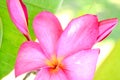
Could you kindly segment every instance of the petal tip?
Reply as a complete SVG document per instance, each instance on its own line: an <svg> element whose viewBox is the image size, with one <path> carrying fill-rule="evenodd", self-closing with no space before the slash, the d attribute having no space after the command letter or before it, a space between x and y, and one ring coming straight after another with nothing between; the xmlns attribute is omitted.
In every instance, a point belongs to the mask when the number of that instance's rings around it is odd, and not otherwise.
<svg viewBox="0 0 120 80"><path fill-rule="evenodd" d="M97 18L97 15L91 14L85 14L84 16L90 17L93 18Z"/></svg>
<svg viewBox="0 0 120 80"><path fill-rule="evenodd" d="M99 42L106 38L112 31L116 26L118 23L118 19L116 18L113 18L109 19L103 20L99 22L99 33L98 37L97 42Z"/></svg>

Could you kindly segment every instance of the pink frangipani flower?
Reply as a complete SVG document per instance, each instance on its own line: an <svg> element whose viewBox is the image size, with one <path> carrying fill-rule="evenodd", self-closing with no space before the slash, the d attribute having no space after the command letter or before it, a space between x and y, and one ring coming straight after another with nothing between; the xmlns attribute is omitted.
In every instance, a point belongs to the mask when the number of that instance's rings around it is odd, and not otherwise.
<svg viewBox="0 0 120 80"><path fill-rule="evenodd" d="M116 18L105 20L99 22L96 15L87 14L72 20L68 25L64 31L62 30L61 25L58 20L52 13L48 12L45 11L38 14L35 18L33 24L33 28L37 38L39 40L38 44L37 42L29 41L23 43L20 48L18 54L15 66L15 73L16 77L26 72L30 72L34 70L38 70L35 80L92 80L95 71L96 65L97 60L99 52L100 52L99 49L91 49L94 44L101 41L109 35L117 23L118 22ZM28 18L27 9L25 5L23 4L22 0L7 0L7 4L9 13L12 20L16 26L27 39L30 40L29 36L28 25Z"/></svg>
<svg viewBox="0 0 120 80"><path fill-rule="evenodd" d="M64 31L62 29L60 24L58 20L52 13L45 11L40 13L35 17L35 18L33 22L33 28L37 38L39 42L28 41L23 43L20 48L18 54L15 66L15 73L16 77L26 72L31 72L29 71L38 70L35 80L92 80L93 78L96 66L97 59L99 54L99 49L91 49L94 44L102 40L109 35L117 23L117 19L116 18L105 20L99 22L97 18L97 16L89 14L84 15L74 19L70 22Z"/></svg>

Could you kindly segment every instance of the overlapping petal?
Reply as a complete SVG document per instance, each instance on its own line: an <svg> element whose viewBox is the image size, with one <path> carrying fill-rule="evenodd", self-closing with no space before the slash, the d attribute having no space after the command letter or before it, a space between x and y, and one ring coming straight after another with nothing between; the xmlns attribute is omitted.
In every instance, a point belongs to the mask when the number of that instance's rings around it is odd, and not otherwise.
<svg viewBox="0 0 120 80"><path fill-rule="evenodd" d="M28 13L27 9L25 5L22 1L23 0L20 0L21 5L23 9L26 19L27 24L28 22Z"/></svg>
<svg viewBox="0 0 120 80"><path fill-rule="evenodd" d="M96 67L96 64L99 52L99 49L96 49L92 50L84 50L77 53L66 58L65 59L63 62L63 64L65 67L64 72L66 73L69 80L92 80L92 78L93 78Z"/></svg>
<svg viewBox="0 0 120 80"><path fill-rule="evenodd" d="M60 24L58 20L52 13L45 11L46 12L42 12L38 14L35 18L33 22L33 28L38 39L40 44L42 47L42 48L46 54L47 53L49 56L52 55L54 52L55 54L55 45L58 39L62 32L62 29Z"/></svg>
<svg viewBox="0 0 120 80"><path fill-rule="evenodd" d="M64 56L69 54L74 53L80 50L87 49L91 48L96 41L98 34L98 21L96 16L94 15L86 14L88 15L84 15L71 21L68 25L64 32L62 34L58 42L57 47L57 52L58 54L56 55L61 56L65 55Z"/></svg>
<svg viewBox="0 0 120 80"><path fill-rule="evenodd" d="M7 0L8 12L9 10L10 16L11 18L14 23L19 30L26 36L28 36L27 20L28 18L26 6L23 4L22 0Z"/></svg>
<svg viewBox="0 0 120 80"><path fill-rule="evenodd" d="M115 27L118 22L118 19L116 18L112 18L114 19L109 19L100 21L99 24L99 34L97 40L98 42L102 40L108 36L112 31Z"/></svg>
<svg viewBox="0 0 120 80"><path fill-rule="evenodd" d="M38 43L29 41L30 42L26 42L22 44L19 50L15 66L15 75L18 76L23 73L38 69L42 68L40 67L45 67L46 66L45 62L47 59L45 55L43 53L41 49L39 44Z"/></svg>
<svg viewBox="0 0 120 80"><path fill-rule="evenodd" d="M71 80L69 79L68 79L65 73L61 70L57 71L59 72L54 73L50 73L48 69L41 69L41 70L37 75L35 79L36 80Z"/></svg>

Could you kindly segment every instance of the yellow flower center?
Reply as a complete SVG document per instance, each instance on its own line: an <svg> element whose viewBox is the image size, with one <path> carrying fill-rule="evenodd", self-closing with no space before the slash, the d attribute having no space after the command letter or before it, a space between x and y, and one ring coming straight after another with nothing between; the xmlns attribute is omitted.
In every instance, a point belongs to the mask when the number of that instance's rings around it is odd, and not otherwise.
<svg viewBox="0 0 120 80"><path fill-rule="evenodd" d="M46 63L50 68L49 69L50 72L53 73L60 71L59 70L59 69L63 69L63 66L61 62L62 60L62 58L57 59L56 56L52 56L51 60L47 60Z"/></svg>

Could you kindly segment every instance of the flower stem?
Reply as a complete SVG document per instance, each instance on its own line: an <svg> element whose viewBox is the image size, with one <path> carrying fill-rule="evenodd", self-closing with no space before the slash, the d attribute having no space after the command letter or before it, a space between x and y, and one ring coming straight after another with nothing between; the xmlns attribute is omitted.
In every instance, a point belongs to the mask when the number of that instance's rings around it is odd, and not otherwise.
<svg viewBox="0 0 120 80"><path fill-rule="evenodd" d="M23 80L27 80L28 77L32 74L36 75L37 73L37 71L34 71L27 73L23 79Z"/></svg>
<svg viewBox="0 0 120 80"><path fill-rule="evenodd" d="M24 80L25 80L29 77L32 72L28 72L30 73L27 73L23 79Z"/></svg>

